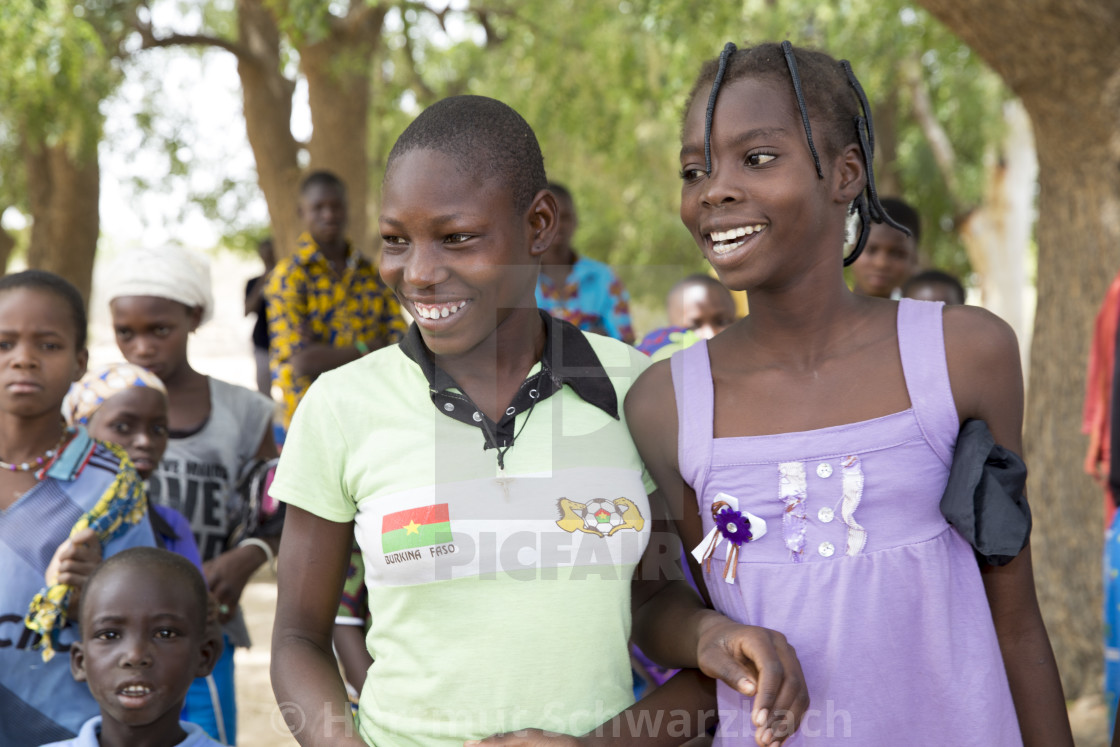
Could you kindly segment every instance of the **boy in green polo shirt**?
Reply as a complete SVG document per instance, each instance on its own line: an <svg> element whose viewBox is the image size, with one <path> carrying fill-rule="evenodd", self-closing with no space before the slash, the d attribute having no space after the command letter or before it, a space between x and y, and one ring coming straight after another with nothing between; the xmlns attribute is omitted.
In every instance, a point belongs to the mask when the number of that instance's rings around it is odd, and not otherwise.
<svg viewBox="0 0 1120 747"><path fill-rule="evenodd" d="M635 568L652 553L667 554L652 517L663 515L625 425L620 403L648 359L622 342L586 334L537 310L533 296L541 257L557 228L557 203L547 186L540 149L528 124L512 109L492 99L464 95L435 103L405 130L389 157L381 196L382 276L416 321L401 342L319 377L296 414L271 493L289 504L281 553L272 667L274 691L302 744L452 745L530 726L569 735L597 731L617 744L681 743L706 728L701 714L715 704L696 667L755 697L754 724L760 744L771 743L772 729L798 719L807 702L796 657L780 635L731 622L705 607L685 583L635 578ZM357 725L350 721L346 695L331 649L331 629L353 537L361 547L373 624L366 641L373 661L361 695ZM635 639L647 653L672 667L693 667L635 706L628 653L633 613ZM625 710L667 711L679 717L656 728Z"/></svg>

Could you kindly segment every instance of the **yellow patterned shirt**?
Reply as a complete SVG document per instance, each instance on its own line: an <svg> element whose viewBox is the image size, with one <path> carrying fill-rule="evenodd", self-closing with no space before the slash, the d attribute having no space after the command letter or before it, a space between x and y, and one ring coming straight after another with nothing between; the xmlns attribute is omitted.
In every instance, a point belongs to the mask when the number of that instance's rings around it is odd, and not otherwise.
<svg viewBox="0 0 1120 747"><path fill-rule="evenodd" d="M296 407L312 381L311 377L295 377L290 364L291 358L308 344L321 343L341 348L353 346L360 341L372 349L398 341L407 328L394 294L382 282L375 266L353 249L349 249L344 272L337 274L308 233L300 235L298 249L294 255L279 262L271 274L265 292L269 329L270 365L273 383L281 388L283 395L285 428L289 424Z"/></svg>

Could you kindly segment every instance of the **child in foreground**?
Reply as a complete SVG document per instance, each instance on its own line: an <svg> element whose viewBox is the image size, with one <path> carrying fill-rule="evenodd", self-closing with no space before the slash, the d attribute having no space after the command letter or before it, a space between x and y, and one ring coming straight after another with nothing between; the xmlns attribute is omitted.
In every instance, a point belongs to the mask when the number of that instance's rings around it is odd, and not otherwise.
<svg viewBox="0 0 1120 747"><path fill-rule="evenodd" d="M85 688L71 679L64 654L44 660L40 645L62 654L78 638L77 626L66 624L69 614L76 613L77 585L91 573L97 561L129 547L154 544L139 477L120 449L95 442L82 427L67 428L60 415L60 406L71 383L83 374L87 362L85 309L81 296L71 284L53 273L31 270L0 277L0 622L0 745L35 745L73 736L84 721L96 714L98 707ZM57 599L58 607L39 603ZM39 594L46 582L51 585L46 594ZM75 532L75 526L93 525Z"/></svg>
<svg viewBox="0 0 1120 747"><path fill-rule="evenodd" d="M85 683L100 707L100 714L83 724L76 738L52 743L44 747L210 747L218 745L197 725L178 720L187 691L195 678L207 676L217 660L219 643L215 631L207 625L207 587L198 569L182 556L159 548L134 548L113 556L97 567L86 585L79 612L82 639L71 647L70 666L74 680Z"/></svg>
<svg viewBox="0 0 1120 747"><path fill-rule="evenodd" d="M847 63L784 43L738 50L732 45L702 69L686 107L681 146L681 218L727 287L749 292L750 314L709 341L702 341L647 370L630 391L625 411L639 451L673 508L684 543L697 551L711 603L730 617L782 631L797 650L814 704L788 745L1059 745L1072 745L1060 680L1035 596L1029 544L1004 565L978 564L973 548L939 511L963 421L985 421L998 445L1021 452L1023 387L1015 336L1007 325L981 308L856 296L844 284L842 267L858 255L872 221L890 220L877 203L871 166L873 136L866 100ZM843 262L845 223L851 204L861 215L861 238ZM721 713L751 706L749 699L718 685ZM720 725L717 744L738 744Z"/></svg>

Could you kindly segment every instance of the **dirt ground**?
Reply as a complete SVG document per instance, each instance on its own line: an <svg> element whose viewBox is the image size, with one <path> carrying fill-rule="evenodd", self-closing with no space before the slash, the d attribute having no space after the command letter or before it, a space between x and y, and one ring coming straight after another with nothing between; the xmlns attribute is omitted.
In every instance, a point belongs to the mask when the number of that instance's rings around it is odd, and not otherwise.
<svg viewBox="0 0 1120 747"><path fill-rule="evenodd" d="M286 728L274 699L269 678L269 652L276 597L275 577L267 570L261 570L247 587L241 600L254 644L250 650L240 649L236 652L237 693L239 713L239 747L289 747L297 744ZM1071 704L1070 713L1077 747L1108 747L1106 709L1100 698L1086 698Z"/></svg>

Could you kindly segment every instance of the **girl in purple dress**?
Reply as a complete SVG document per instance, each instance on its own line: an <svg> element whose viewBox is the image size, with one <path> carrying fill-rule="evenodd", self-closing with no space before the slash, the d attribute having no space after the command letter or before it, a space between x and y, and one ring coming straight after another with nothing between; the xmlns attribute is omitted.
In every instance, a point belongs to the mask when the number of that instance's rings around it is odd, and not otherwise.
<svg viewBox="0 0 1120 747"><path fill-rule="evenodd" d="M961 425L967 419L985 420L999 445L1021 452L1023 387L1016 340L1009 326L981 308L853 296L841 272L860 252L870 222L890 222L877 202L871 166L874 145L868 103L846 63L783 43L738 50L732 45L702 69L686 107L681 147L682 219L726 286L749 292L750 314L710 341L703 341L646 370L626 398L626 416L641 455L668 499L715 608L736 621L782 631L799 654L812 702L798 730L785 745L1072 745L1060 681L1035 595L1029 545L1004 566L986 565L939 511ZM742 714L750 713L750 700L720 685L720 744L750 744ZM851 211L861 216L860 238L845 260L846 222Z"/></svg>

